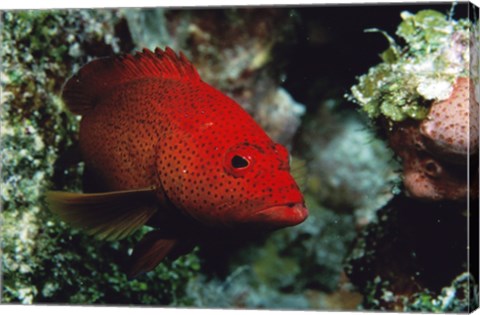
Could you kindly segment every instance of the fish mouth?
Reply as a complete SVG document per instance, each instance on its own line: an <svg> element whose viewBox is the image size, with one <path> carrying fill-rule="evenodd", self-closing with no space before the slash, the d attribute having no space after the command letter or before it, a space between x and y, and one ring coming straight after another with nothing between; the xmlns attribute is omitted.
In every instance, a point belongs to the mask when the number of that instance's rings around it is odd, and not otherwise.
<svg viewBox="0 0 480 315"><path fill-rule="evenodd" d="M292 202L278 205L270 206L261 210L256 212L254 217L256 222L261 223L267 224L271 226L276 228L292 226L299 224L305 221L308 216L308 210L303 202Z"/></svg>

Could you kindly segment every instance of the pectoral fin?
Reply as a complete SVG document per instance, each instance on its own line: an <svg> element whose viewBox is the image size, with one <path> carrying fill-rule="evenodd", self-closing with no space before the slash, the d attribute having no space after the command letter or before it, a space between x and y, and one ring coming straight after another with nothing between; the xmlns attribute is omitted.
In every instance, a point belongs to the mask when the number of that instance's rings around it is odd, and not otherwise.
<svg viewBox="0 0 480 315"><path fill-rule="evenodd" d="M131 234L146 223L151 216L157 211L155 193L155 188L146 188L144 189L123 191L104 193L90 193L86 194L55 191L48 192L46 197L51 210L72 226L84 229L88 234L93 235L100 239L111 240L117 240L125 237Z"/></svg>
<svg viewBox="0 0 480 315"><path fill-rule="evenodd" d="M153 270L165 257L167 257L173 260L192 251L195 246L195 243L191 241L181 240L176 239L171 236L165 235L163 231L155 230L144 235L142 239L135 247L130 260L130 268L128 274L128 279L132 279L143 273Z"/></svg>
<svg viewBox="0 0 480 315"><path fill-rule="evenodd" d="M166 257L179 241L175 239L164 239L163 234L159 231L155 230L146 234L140 242L136 245L132 254L130 268L128 274L128 279L132 279L145 272L147 272L153 269Z"/></svg>
<svg viewBox="0 0 480 315"><path fill-rule="evenodd" d="M292 157L290 163L291 171L290 171L292 176L296 182L299 187L301 191L304 191L306 187L307 180L308 174L308 170L306 165L306 161L298 158Z"/></svg>

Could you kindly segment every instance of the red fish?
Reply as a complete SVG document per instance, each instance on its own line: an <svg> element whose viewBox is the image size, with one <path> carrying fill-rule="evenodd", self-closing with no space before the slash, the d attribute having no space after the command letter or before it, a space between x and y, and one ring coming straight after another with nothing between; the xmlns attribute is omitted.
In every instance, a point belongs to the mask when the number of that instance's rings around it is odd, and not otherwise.
<svg viewBox="0 0 480 315"><path fill-rule="evenodd" d="M86 65L65 84L62 97L71 111L82 116L80 127L80 148L87 172L86 177L93 191L88 193L49 192L47 198L51 209L68 223L102 239L115 240L128 236L145 224L158 228L146 235L134 250L130 277L152 269L167 255L174 258L189 251L199 236L192 232L199 226L204 230L234 231L247 230L270 230L299 224L309 216L302 195L290 172L288 151L281 145L273 142L253 119L236 102L201 80L196 70L181 52L178 57L172 49L152 51L145 49L140 53L95 60Z"/></svg>

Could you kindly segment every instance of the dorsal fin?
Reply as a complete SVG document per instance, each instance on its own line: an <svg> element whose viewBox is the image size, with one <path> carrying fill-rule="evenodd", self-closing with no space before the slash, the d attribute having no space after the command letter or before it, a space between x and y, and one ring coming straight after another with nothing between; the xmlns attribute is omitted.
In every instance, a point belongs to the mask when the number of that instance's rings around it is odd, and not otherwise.
<svg viewBox="0 0 480 315"><path fill-rule="evenodd" d="M64 87L62 96L70 111L76 114L83 114L94 107L102 94L114 89L123 84L141 79L150 78L154 78L173 79L185 81L202 81L196 70L189 60L180 52L178 56L173 50L168 47L163 51L158 48L153 52L147 49L133 55L127 54L93 60L84 66L73 76L67 81Z"/></svg>

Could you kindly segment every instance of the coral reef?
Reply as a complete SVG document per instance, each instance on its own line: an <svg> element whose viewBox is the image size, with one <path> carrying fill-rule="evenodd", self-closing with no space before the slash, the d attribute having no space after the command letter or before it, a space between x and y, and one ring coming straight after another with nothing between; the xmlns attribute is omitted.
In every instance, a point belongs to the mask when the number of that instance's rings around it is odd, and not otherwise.
<svg viewBox="0 0 480 315"><path fill-rule="evenodd" d="M404 185L407 192L411 197L427 200L464 200L469 196L478 197L478 173L474 172L469 180L466 167L471 156L478 155L478 120L479 104L473 96L473 82L467 78L459 77L451 95L448 99L432 103L427 117L420 121L405 121L393 126L388 133L390 145L403 161ZM476 169L478 164L472 160L470 165L472 169Z"/></svg>
<svg viewBox="0 0 480 315"><path fill-rule="evenodd" d="M383 62L369 69L367 74L360 76L357 85L352 86L350 99L360 105L365 112L372 118L383 118L391 123L402 121L408 118L415 119L424 119L427 115L430 101L441 101L447 99L450 95L457 77L468 74L470 21L466 19L454 20L437 11L431 10L422 10L415 14L405 11L400 14L403 20L398 27L396 34L405 41L406 45L401 47L385 32L375 29L369 30L383 33L390 43L390 47L380 55Z"/></svg>
<svg viewBox="0 0 480 315"><path fill-rule="evenodd" d="M347 275L365 297L361 307L368 309L407 311L464 312L478 307L478 270L469 268L469 255L478 256L478 239L468 239L465 230L470 220L478 221L478 209L470 209L467 202L478 199L478 118L479 104L474 91L477 80L474 76L469 77L470 58L468 48L476 45L469 41L471 23L468 19L455 20L433 10L425 10L412 14L405 11L396 33L407 42L405 47L399 46L384 32L391 46L381 55L383 62L369 70L352 89L351 99L360 105L373 121L377 123L379 132L386 137L391 148L402 161L404 193L398 195L378 212L379 221L368 226L357 239L355 247L348 261Z"/></svg>
<svg viewBox="0 0 480 315"><path fill-rule="evenodd" d="M434 10L424 10L414 14L403 12L401 16L403 20L397 29L397 35L405 40L407 46L400 48L393 39L384 33L390 43L390 47L382 55L383 63L371 68L368 73L359 78L359 83L352 87L350 99L361 105L363 110L372 118L379 120L381 127L385 128L391 147L403 161L403 180L406 191L411 197L434 201L441 200L464 200L470 192L476 196L477 186L467 187L469 183L465 169L470 155L478 155L478 117L479 105L474 96L474 81L465 76L469 74L470 21L465 19L456 21ZM476 169L479 163L473 163L472 168Z"/></svg>
<svg viewBox="0 0 480 315"><path fill-rule="evenodd" d="M376 219L375 211L385 205L393 196L398 187L400 180L398 172L400 167L393 157L393 153L383 140L379 139L364 117L355 112L343 109L338 101L330 100L321 105L316 115L303 126L301 149L308 161L308 177L307 184L308 190L318 201L340 213L354 212L358 226L362 226Z"/></svg>

